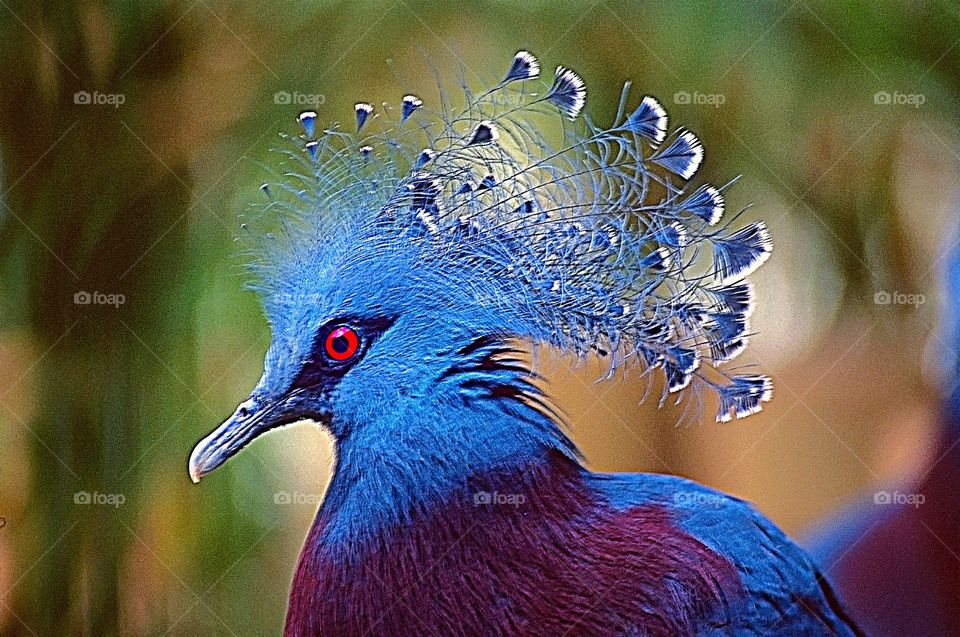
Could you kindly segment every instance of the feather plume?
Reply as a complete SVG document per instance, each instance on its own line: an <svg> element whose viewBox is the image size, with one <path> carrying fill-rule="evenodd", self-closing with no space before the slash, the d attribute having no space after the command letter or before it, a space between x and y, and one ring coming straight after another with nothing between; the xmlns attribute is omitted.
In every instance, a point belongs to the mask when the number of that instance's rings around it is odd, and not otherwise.
<svg viewBox="0 0 960 637"><path fill-rule="evenodd" d="M617 120L609 128L599 127L580 114L586 94L582 78L560 66L552 84L537 92L539 62L529 52L520 52L509 67L504 80L477 94L465 89L463 110L452 111L443 95L437 109L423 109L416 126L392 126L389 117L373 118L369 102L356 103L356 134L331 125L306 146L303 137L289 136L287 158L262 214L273 226L259 242L253 267L271 321L281 321L290 290L303 289L306 271L341 272L364 262L379 273L398 271L397 302L441 305L488 330L562 348L581 356L600 353L613 369L628 363L664 370L664 397L693 385L715 389L722 400L720 420L755 412L770 395L769 380L759 375L731 376L719 368L743 350L754 295L744 278L770 255L770 239L762 222L732 229L719 223L725 206L721 190L708 184L689 186L703 159L703 144L689 131L666 132L667 115L659 101L647 96L626 116L629 90L624 90ZM425 101L409 95L402 102L401 123ZM299 120L313 134L314 113L304 113Z"/></svg>

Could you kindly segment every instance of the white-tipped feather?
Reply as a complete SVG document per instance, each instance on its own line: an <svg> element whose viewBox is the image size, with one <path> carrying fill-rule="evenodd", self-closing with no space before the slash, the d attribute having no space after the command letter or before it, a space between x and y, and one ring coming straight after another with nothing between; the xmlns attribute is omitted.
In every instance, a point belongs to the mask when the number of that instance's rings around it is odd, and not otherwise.
<svg viewBox="0 0 960 637"><path fill-rule="evenodd" d="M499 138L499 132L495 123L488 120L483 120L477 124L467 142L467 146L477 145L492 144L497 142Z"/></svg>
<svg viewBox="0 0 960 637"><path fill-rule="evenodd" d="M715 186L709 186L705 189L707 193L714 202L711 213L707 219L707 223L712 226L719 222L725 210L725 202L722 194Z"/></svg>
<svg viewBox="0 0 960 637"><path fill-rule="evenodd" d="M540 72L540 67L538 59L527 51L519 51L515 56L512 64L506 76L506 81L532 79L538 77Z"/></svg>
<svg viewBox="0 0 960 637"><path fill-rule="evenodd" d="M558 65L555 74L555 79L550 91L547 95L547 99L557 105L560 110L571 119L575 119L582 110L585 104L586 90L585 85L581 77L571 70Z"/></svg>
<svg viewBox="0 0 960 637"><path fill-rule="evenodd" d="M666 110L658 100L651 96L645 96L641 103L648 108L655 118L651 123L652 127L655 131L653 141L658 145L664 141L667 133L667 129L668 119Z"/></svg>
<svg viewBox="0 0 960 637"><path fill-rule="evenodd" d="M768 260L772 252L773 244L764 222L756 222L734 234L734 236L753 226L757 238L751 242L752 258L748 261L735 268L730 269L728 273L720 272L720 282L724 284L741 280L751 274Z"/></svg>
<svg viewBox="0 0 960 637"><path fill-rule="evenodd" d="M680 175L684 180L689 180L695 175L702 163L704 155L704 151L703 146L699 139L691 132L685 131L679 136L685 139L691 148L693 153L686 170L681 172Z"/></svg>

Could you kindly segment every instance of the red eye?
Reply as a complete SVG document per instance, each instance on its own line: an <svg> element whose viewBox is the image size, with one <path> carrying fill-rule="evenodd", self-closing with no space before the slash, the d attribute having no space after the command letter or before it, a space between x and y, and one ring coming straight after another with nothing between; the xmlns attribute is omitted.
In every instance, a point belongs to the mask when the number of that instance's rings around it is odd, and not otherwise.
<svg viewBox="0 0 960 637"><path fill-rule="evenodd" d="M348 360L356 354L359 348L359 339L357 333L349 327L341 326L330 332L325 341L325 346L326 354L332 359L336 361L341 362Z"/></svg>

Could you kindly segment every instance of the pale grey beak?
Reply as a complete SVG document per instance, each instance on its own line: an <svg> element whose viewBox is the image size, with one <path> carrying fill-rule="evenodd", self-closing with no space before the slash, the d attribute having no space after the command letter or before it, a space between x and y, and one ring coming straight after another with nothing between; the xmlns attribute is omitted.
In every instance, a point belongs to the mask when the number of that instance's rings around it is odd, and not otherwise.
<svg viewBox="0 0 960 637"><path fill-rule="evenodd" d="M270 426L264 426L265 417L273 410L258 408L255 400L251 398L238 406L234 414L195 446L189 459L189 472L192 482L198 483L200 478L216 469Z"/></svg>
<svg viewBox="0 0 960 637"><path fill-rule="evenodd" d="M240 404L232 416L197 444L190 456L188 469L191 480L196 483L205 475L213 471L239 452L245 446L260 435L275 428L307 418L321 423L329 422L330 414L326 394L298 389L290 392L277 399L267 400L258 397L257 393L246 401Z"/></svg>

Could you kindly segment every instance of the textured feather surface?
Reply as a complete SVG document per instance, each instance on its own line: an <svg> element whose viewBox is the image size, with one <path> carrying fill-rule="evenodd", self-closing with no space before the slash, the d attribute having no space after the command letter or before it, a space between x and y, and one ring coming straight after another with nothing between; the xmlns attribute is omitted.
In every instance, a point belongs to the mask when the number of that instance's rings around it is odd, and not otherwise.
<svg viewBox="0 0 960 637"><path fill-rule="evenodd" d="M294 580L286 632L289 637L330 634L539 636L543 635L676 637L690 635L858 635L813 563L779 531L742 502L681 479L665 476L609 474L589 475L561 455L518 471L497 471L471 476L462 486L428 507L416 509L405 523L363 544L331 541L330 526L337 522L320 513Z"/></svg>
<svg viewBox="0 0 960 637"><path fill-rule="evenodd" d="M371 394L365 400L375 421L347 432L340 441L335 475L302 553L292 587L286 629L288 637L324 635L617 635L672 636L858 634L811 560L750 505L680 478L654 475L593 474L582 466L524 365L494 339L485 338L460 349L450 359L456 362L433 380L430 400L416 403L416 414L397 417Z"/></svg>
<svg viewBox="0 0 960 637"><path fill-rule="evenodd" d="M453 110L443 94L433 109L418 96L404 96L400 110L357 103L357 134L334 127L315 129L315 113L301 115L305 136L288 138L288 164L270 191L274 196L266 207L271 232L253 231L261 240L254 269L272 321L285 321L285 306L307 274L369 261L403 279L404 270L416 265L402 294L439 296L453 311L470 311L483 324L498 324L502 333L562 348L583 357L594 351L604 356L612 369L631 363L665 372L663 399L687 387L709 387L720 393L719 421L754 413L771 395L770 381L754 375L739 379L718 369L745 349L752 291L742 280L770 255L770 239L762 222L739 227L722 224L724 189L707 184L689 187L704 157L703 146L689 130L667 134L667 114L657 99L647 96L628 114L629 84L624 89L619 111L611 127L598 127L579 114L586 98L582 80L570 70L558 67L552 86L539 82L539 64L529 52L519 52L501 82L477 94L464 88L464 108ZM561 114L576 121L564 125Z"/></svg>

